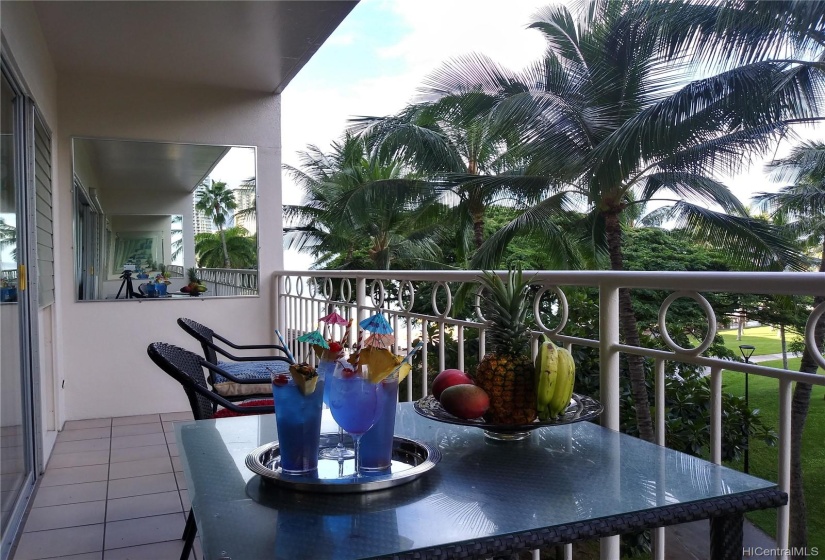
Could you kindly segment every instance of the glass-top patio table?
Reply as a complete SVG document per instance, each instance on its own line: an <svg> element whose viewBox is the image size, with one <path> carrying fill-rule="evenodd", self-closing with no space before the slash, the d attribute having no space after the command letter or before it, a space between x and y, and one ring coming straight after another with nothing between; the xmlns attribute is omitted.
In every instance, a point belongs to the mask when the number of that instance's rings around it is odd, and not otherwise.
<svg viewBox="0 0 825 560"><path fill-rule="evenodd" d="M176 425L177 439L205 558L232 560L344 560L370 558L479 558L702 519L711 518L711 558L721 559L741 558L743 512L783 505L788 498L775 484L585 422L539 429L522 442L491 442L480 429L440 423L418 416L409 403L400 404L395 434L436 446L442 454L442 462L414 482L394 488L359 494L316 494L278 487L249 471L244 463L248 453L259 446L278 439L273 415L190 422ZM325 415L323 431L335 431L335 424Z"/></svg>

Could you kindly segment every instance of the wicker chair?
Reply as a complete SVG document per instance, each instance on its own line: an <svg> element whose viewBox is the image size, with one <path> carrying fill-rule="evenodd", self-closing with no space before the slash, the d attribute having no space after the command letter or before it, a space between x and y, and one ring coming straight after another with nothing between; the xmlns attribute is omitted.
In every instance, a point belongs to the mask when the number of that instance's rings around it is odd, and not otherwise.
<svg viewBox="0 0 825 560"><path fill-rule="evenodd" d="M270 376L272 372L285 373L293 362L287 350L281 345L239 345L216 333L206 326L187 318L180 318L176 321L180 327L200 343L205 359L231 375L209 371L207 380L216 392L228 400L234 401L271 396ZM285 354L280 356L235 356L223 347L215 343L216 340L235 350L247 351L254 350L277 350ZM248 382L239 385L235 382L240 379ZM219 361L219 355L227 359L232 361Z"/></svg>
<svg viewBox="0 0 825 560"><path fill-rule="evenodd" d="M156 365L182 385L188 399L195 420L203 420L227 416L274 413L274 405L272 399L250 401L239 404L233 403L208 388L203 368L230 376L228 373L196 354L176 346L164 343L156 342L150 344L147 349L148 355ZM190 510L182 538L185 542L180 560L188 560L197 530L194 513ZM215 412L216 405L224 408Z"/></svg>

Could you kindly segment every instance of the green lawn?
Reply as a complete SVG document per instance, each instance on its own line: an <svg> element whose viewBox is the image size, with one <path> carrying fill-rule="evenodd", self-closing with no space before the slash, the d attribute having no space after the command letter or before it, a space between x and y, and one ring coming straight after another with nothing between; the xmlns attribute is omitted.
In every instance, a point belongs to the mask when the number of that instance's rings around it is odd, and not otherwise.
<svg viewBox="0 0 825 560"><path fill-rule="evenodd" d="M820 550L825 550L825 446L825 386L814 386L803 439L803 474L808 515L809 547L818 546ZM766 423L774 428L778 429L778 380L755 375L749 377L749 399L751 408L758 408ZM778 447L770 447L759 441L751 442L750 463L750 474L772 481L777 481L778 457ZM776 536L776 514L774 509L750 513L749 518L770 535ZM737 395L744 395L744 374L725 370L723 374L724 390ZM789 359L789 369L799 371L800 358ZM782 364L781 360L760 363L765 366L781 368ZM742 461L727 466L742 470ZM821 368L819 374L825 373Z"/></svg>
<svg viewBox="0 0 825 560"><path fill-rule="evenodd" d="M751 345L755 347L754 355L775 354L781 353L781 341L778 329L773 331L767 326L748 328L744 329L743 335L741 340L736 339L738 332L736 329L730 330L719 331L725 342L725 346L740 356L739 345ZM789 334L785 336L787 344L800 337L797 337Z"/></svg>

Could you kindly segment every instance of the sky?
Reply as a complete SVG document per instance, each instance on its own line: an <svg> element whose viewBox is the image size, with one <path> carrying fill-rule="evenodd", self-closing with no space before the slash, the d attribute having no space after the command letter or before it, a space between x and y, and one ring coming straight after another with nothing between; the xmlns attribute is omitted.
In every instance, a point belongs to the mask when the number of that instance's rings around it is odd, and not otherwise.
<svg viewBox="0 0 825 560"><path fill-rule="evenodd" d="M475 0L470 4L465 0L362 0L286 88L282 95L282 159L285 164L299 166L297 152L312 144L327 152L331 142L340 138L348 125L348 120L356 116L383 116L393 114L417 98L417 90L428 75L452 58L473 53L481 53L512 70L520 70L541 57L545 44L540 32L526 28L537 12L548 4L548 0ZM722 179L745 204L754 192L777 190L779 186L770 182L763 172L761 162L757 162L746 173ZM301 203L301 192L285 174L283 180L283 204ZM309 257L288 251L288 263L297 262L296 269L304 270L312 263ZM824 138L825 134L805 131L802 136ZM780 148L776 154L779 158L787 153L788 146Z"/></svg>

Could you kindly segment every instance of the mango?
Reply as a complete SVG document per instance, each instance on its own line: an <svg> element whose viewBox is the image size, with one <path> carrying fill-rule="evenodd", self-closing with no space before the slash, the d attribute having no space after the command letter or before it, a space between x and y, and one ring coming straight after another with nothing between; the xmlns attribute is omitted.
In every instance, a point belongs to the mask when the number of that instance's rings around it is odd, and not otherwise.
<svg viewBox="0 0 825 560"><path fill-rule="evenodd" d="M465 384L461 384L448 387L442 391L439 401L444 409L451 414L462 419L473 419L481 417L489 409L490 403L488 394L482 388L475 385Z"/></svg>
<svg viewBox="0 0 825 560"><path fill-rule="evenodd" d="M455 369L445 369L434 378L431 389L431 392L436 399L440 399L441 394L446 388L457 385L466 384L474 384L473 380L463 371Z"/></svg>

